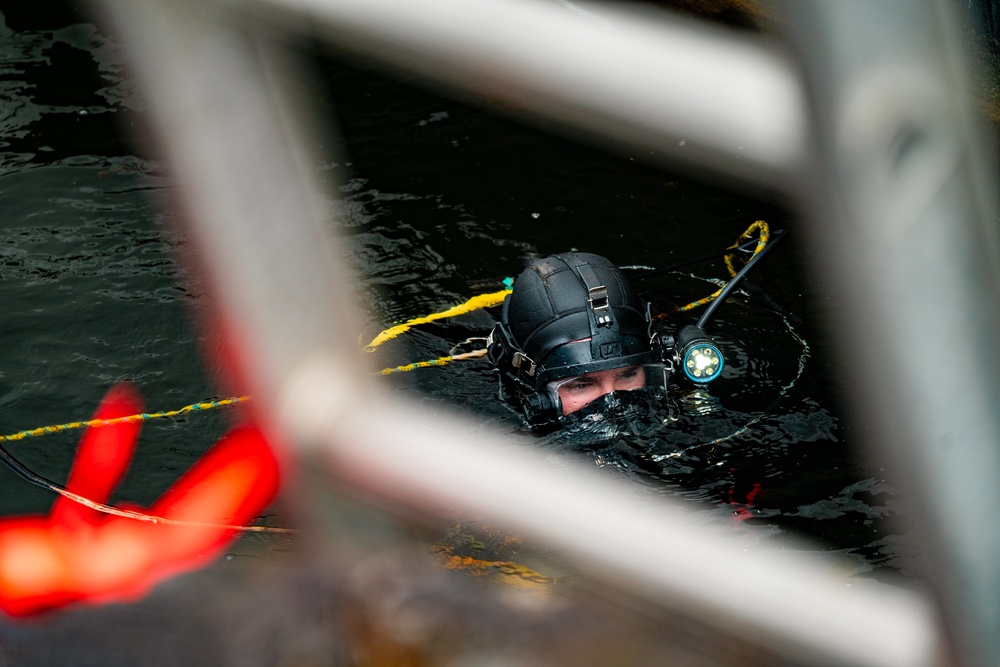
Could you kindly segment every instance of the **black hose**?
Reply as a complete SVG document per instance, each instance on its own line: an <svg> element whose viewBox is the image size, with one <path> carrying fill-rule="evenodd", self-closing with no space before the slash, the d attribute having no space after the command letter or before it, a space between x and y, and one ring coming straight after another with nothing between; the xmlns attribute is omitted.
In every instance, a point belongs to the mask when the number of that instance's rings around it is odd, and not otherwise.
<svg viewBox="0 0 1000 667"><path fill-rule="evenodd" d="M30 483L52 491L66 490L63 486L36 474L22 464L15 458L4 447L0 446L0 462L12 472L20 478Z"/></svg>
<svg viewBox="0 0 1000 667"><path fill-rule="evenodd" d="M708 306L695 326L704 329L710 319L721 305L746 277L753 268L785 238L786 233L783 229L775 231L771 240L762 250L751 258L742 268L726 285L715 299Z"/></svg>

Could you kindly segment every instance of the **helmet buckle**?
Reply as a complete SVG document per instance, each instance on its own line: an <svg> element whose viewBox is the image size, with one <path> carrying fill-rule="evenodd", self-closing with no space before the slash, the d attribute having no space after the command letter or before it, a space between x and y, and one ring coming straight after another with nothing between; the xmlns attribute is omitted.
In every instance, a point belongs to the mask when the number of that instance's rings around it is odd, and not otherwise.
<svg viewBox="0 0 1000 667"><path fill-rule="evenodd" d="M609 309L609 303L606 286L602 285L598 285L595 289L594 287L588 289L588 300L595 313L600 313ZM606 314L604 317L608 317Z"/></svg>
<svg viewBox="0 0 1000 667"><path fill-rule="evenodd" d="M606 286L600 281L592 267L588 264L580 264L575 267L587 290L589 304L596 317L599 326L611 325L612 321L609 311L609 300Z"/></svg>
<svg viewBox="0 0 1000 667"><path fill-rule="evenodd" d="M536 368L536 363L520 351L516 351L513 355L511 363L513 367L523 372L527 377L531 377L534 375ZM523 370L522 366L526 366Z"/></svg>

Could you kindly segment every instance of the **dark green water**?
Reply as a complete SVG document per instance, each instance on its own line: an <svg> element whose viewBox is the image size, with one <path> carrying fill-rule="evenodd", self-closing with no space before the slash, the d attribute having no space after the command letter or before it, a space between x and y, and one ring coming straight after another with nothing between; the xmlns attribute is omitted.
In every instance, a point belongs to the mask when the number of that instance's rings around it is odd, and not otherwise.
<svg viewBox="0 0 1000 667"><path fill-rule="evenodd" d="M0 30L0 152L0 296L6 313L0 328L0 430L6 433L89 418L106 389L123 378L136 381L150 411L176 408L212 396L185 309L198 306L170 256L183 248L182 240L170 233L157 206L169 182L155 162L139 156L124 133L141 101L131 93L113 48L93 26L55 12L25 18L25 27L10 23ZM145 426L132 471L119 489L119 499L150 503L223 432L215 415L197 418L197 423L159 421ZM8 449L39 474L58 480L65 479L80 431L11 443ZM50 493L28 486L3 470L0 474L0 513L42 512L53 499Z"/></svg>
<svg viewBox="0 0 1000 667"><path fill-rule="evenodd" d="M396 322L444 309L480 292L494 291L532 257L572 249L597 252L620 264L661 266L726 247L756 218L792 230L792 238L753 278L754 287L723 308L712 326L730 358L730 373L708 397L688 396L680 421L671 427L585 455L657 493L699 500L699 511L732 513L734 530L757 523L777 540L800 533L819 540L822 549L848 556L858 572L914 569L905 541L891 525L899 498L875 466L861 464L837 402L840 389L827 349L824 318L837 301L810 273L810 260L794 237L798 221L781 204L663 170L646 154L617 154L552 134L512 116L489 112L465 100L445 98L332 53L318 61L315 94L329 103L339 137L319 168L343 201L337 226L347 240L345 258L358 275L356 291L367 318L363 339ZM123 71L112 40L78 15L8 11L0 40L0 288L6 315L0 325L0 429L3 433L86 418L110 385L122 378L136 380L151 410L173 409L214 395L188 315L200 306L197 292L171 259L186 248L160 207L172 187L169 173L130 142L128 131L140 119L144 103ZM223 432L224 415L213 414L147 425L130 476L119 490L119 499L149 503ZM484 363L470 362L385 379L403 398L459 406L507 431L518 431L517 418L494 398L495 385ZM420 329L377 350L380 366L439 357L468 336L484 336L493 322L488 312ZM657 304L686 303L714 290L707 280L727 276L720 261L642 283L642 291ZM77 436L69 433L11 444L10 450L35 470L54 479L65 478ZM0 470L0 515L44 511L52 497Z"/></svg>

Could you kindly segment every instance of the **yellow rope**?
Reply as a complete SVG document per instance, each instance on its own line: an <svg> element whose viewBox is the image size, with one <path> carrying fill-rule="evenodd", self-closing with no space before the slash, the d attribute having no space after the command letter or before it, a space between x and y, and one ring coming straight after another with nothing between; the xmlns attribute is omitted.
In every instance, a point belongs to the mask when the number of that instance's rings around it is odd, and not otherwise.
<svg viewBox="0 0 1000 667"><path fill-rule="evenodd" d="M189 405L176 410L154 413L145 413L110 419L98 419L86 421L77 421L64 424L40 427L0 437L0 442L18 441L27 438L89 427L141 421L158 418L171 417L198 411L204 411L216 408L249 401L249 395L224 399L218 401L204 402Z"/></svg>
<svg viewBox="0 0 1000 667"><path fill-rule="evenodd" d="M768 224L763 220L757 220L740 235L735 243L727 248L734 250L751 238L756 231L758 235L758 242L751 259L764 249L769 241L770 236ZM710 295L681 307L675 308L669 311L654 316L658 319L679 313L689 311L712 302L721 293L725 286L725 285ZM734 266L732 260L735 253L729 253L723 257L731 277L735 277L738 271Z"/></svg>
<svg viewBox="0 0 1000 667"><path fill-rule="evenodd" d="M721 293L722 289L721 287L720 289L708 296L690 303L684 306L675 308L667 313L658 315L658 317L689 311L710 303Z"/></svg>
<svg viewBox="0 0 1000 667"><path fill-rule="evenodd" d="M425 368L435 366L442 366L454 361L476 358L485 356L487 351L482 349L460 354L446 356L431 360L416 362L391 368L386 368L379 371L379 375L388 375L415 370L419 368Z"/></svg>
<svg viewBox="0 0 1000 667"><path fill-rule="evenodd" d="M506 289L498 292L474 296L464 303L434 314L415 318L385 330L378 335L364 348L366 352L371 352L383 343L408 330L413 326L460 315L478 309L499 305L510 291Z"/></svg>
<svg viewBox="0 0 1000 667"><path fill-rule="evenodd" d="M757 220L746 230L739 236L735 244L729 247L729 249L735 249L745 242L752 238L755 232L758 234L758 242L751 258L763 250L769 241L770 234L768 224L763 220ZM731 277L735 277L737 270L733 265L732 260L734 252L724 256L724 260Z"/></svg>

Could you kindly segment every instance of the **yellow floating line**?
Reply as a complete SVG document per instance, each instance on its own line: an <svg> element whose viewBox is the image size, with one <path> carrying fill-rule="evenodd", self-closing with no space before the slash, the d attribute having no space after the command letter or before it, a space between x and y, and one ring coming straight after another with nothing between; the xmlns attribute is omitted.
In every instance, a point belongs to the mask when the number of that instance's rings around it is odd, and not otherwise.
<svg viewBox="0 0 1000 667"><path fill-rule="evenodd" d="M449 318L479 309L499 305L510 292L506 289L496 292L474 296L464 303L434 314L415 318L385 330L378 335L364 348L366 352L371 352L383 343L403 333L416 325L428 323L441 319Z"/></svg>
<svg viewBox="0 0 1000 667"><path fill-rule="evenodd" d="M738 238L735 244L729 247L732 249L739 247L740 245L751 238L755 232L758 234L758 242L751 258L763 250L769 241L770 234L768 224L763 220L757 220L748 227ZM733 254L724 255L724 260L731 276L735 277L737 271L732 263L732 259Z"/></svg>
<svg viewBox="0 0 1000 667"><path fill-rule="evenodd" d="M407 372L422 368L447 365L453 361L477 358L485 356L487 352L485 349L470 351L472 352L446 356L431 360L416 362L395 367L382 369L377 373L380 375L389 375L403 372Z"/></svg>
<svg viewBox="0 0 1000 667"><path fill-rule="evenodd" d="M671 311L670 314L674 314L691 310L710 303L721 293L722 289L720 289L708 296Z"/></svg>
<svg viewBox="0 0 1000 667"><path fill-rule="evenodd" d="M97 419L86 421L77 421L64 424L40 427L0 437L0 442L6 442L17 441L32 437L91 427L142 421L151 419L177 416L193 412L205 411L234 404L243 403L250 400L249 395L224 399L218 401L204 402L189 405L176 410L154 413L144 413L110 419Z"/></svg>

